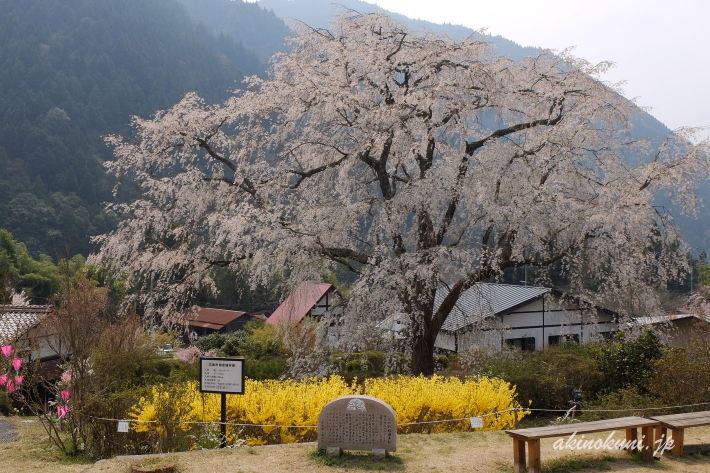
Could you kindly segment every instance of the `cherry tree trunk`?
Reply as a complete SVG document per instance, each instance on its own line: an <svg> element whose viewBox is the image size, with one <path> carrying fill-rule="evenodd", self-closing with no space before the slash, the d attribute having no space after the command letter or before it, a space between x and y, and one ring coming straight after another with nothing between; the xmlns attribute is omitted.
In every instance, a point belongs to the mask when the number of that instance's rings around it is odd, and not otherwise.
<svg viewBox="0 0 710 473"><path fill-rule="evenodd" d="M429 331L424 331L423 333L415 334L412 345L411 370L413 375L417 376L421 374L428 376L433 375L435 371L434 353L434 344L436 336Z"/></svg>

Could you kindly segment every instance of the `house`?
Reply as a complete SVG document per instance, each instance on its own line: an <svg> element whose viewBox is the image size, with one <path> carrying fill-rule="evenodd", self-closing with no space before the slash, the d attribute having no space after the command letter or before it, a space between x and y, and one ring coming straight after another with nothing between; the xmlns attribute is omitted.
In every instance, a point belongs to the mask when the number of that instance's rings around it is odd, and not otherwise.
<svg viewBox="0 0 710 473"><path fill-rule="evenodd" d="M55 349L59 345L56 341L56 334L52 333L47 323L53 309L50 305L0 305L0 345L11 345L24 357L26 361L39 359L43 363L58 360L60 356Z"/></svg>
<svg viewBox="0 0 710 473"><path fill-rule="evenodd" d="M483 283L477 283L462 294L454 308L444 323L435 343L436 348L455 352L464 347L477 347L495 350L500 349L506 344L525 350L543 350L546 346L559 344L566 341L580 342L609 336L618 330L618 318L615 313L563 297L563 292L544 287ZM442 286L435 296L435 307L441 304L449 289Z"/></svg>
<svg viewBox="0 0 710 473"><path fill-rule="evenodd" d="M545 346L555 345L568 341L581 342L602 337L610 337L612 333L618 331L618 318L615 313L565 298L560 291L544 287L483 283L477 283L463 293L445 321L435 341L435 348L442 351L457 352L468 347L496 351L507 345L526 350L544 350ZM405 314L398 314L379 325L391 333L394 338L403 338L402 334L408 322ZM435 294L435 310L440 306L449 291L448 287L442 286Z"/></svg>
<svg viewBox="0 0 710 473"><path fill-rule="evenodd" d="M267 319L266 324L291 323L297 323L307 317L319 317L329 310L335 305L337 292L332 284L326 283L308 282L304 282L299 285Z"/></svg>
<svg viewBox="0 0 710 473"><path fill-rule="evenodd" d="M642 329L651 329L655 331L663 343L667 346L677 348L685 348L689 346L694 339L708 336L706 335L710 330L710 316L691 313L676 313L663 316L638 317L634 319L633 324Z"/></svg>
<svg viewBox="0 0 710 473"><path fill-rule="evenodd" d="M201 307L194 307L185 313L184 318L184 322L187 326L191 339L217 332L222 333L228 333L243 329L245 324L255 318L250 314L245 312Z"/></svg>

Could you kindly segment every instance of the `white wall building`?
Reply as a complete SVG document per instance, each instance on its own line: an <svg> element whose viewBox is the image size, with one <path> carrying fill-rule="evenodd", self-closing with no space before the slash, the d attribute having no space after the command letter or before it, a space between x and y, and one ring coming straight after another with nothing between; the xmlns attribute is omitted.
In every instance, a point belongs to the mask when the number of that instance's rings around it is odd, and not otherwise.
<svg viewBox="0 0 710 473"><path fill-rule="evenodd" d="M618 330L618 321L615 313L586 304L562 298L563 294L553 289L542 287L478 283L462 294L458 302L445 322L436 340L435 348L456 352L467 349L499 350L507 344L526 350L543 350L547 346L569 341L580 342L609 336ZM435 307L439 305L449 291L443 286L436 294Z"/></svg>

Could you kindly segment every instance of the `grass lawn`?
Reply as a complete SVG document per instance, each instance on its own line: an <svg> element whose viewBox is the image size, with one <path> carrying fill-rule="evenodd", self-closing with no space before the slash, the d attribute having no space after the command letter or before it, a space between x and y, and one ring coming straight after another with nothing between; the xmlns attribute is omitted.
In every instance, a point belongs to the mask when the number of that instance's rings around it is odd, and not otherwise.
<svg viewBox="0 0 710 473"><path fill-rule="evenodd" d="M241 473L265 472L305 473L369 471L450 473L457 472L475 472L512 473L512 440L502 432L472 432L468 433L421 435L398 435L398 450L393 456L384 460L373 459L366 452L350 452L338 459L332 459L319 453L314 444L294 444L274 446L242 447L217 451L203 451L173 454L170 459L176 462L181 473L216 473L220 472ZM710 470L710 427L686 429L686 445L702 444L701 452L674 459L668 455L650 465L621 451L601 451L583 452L557 451L552 448L555 439L542 439L542 461L543 471L554 473L606 471L636 473L666 471L703 473ZM39 423L32 418L12 417L8 418L20 432L18 438L12 442L0 444L0 472L17 473L41 472L128 473L132 462L138 462L136 458L118 458L91 463L82 463L66 459L49 443ZM610 433L587 435L587 438L606 438ZM624 431L615 432L614 438L624 439Z"/></svg>

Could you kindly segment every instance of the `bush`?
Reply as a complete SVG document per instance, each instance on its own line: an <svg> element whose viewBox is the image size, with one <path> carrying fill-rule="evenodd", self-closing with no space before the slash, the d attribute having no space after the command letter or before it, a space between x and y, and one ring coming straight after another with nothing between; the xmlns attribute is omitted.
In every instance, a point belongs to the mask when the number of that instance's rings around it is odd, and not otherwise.
<svg viewBox="0 0 710 473"><path fill-rule="evenodd" d="M483 416L484 426L482 430L498 430L514 427L516 414L512 411L486 416L488 414L507 410L514 407L521 408L516 399L515 388L501 379L488 377L459 379L455 377L446 378L435 375L430 378L424 377L406 377L369 379L365 381L365 393L388 403L396 412L399 433L424 432L428 433L469 431L470 427L469 417ZM423 423L427 421L463 419L455 422ZM522 410L517 413L519 420L530 412Z"/></svg>
<svg viewBox="0 0 710 473"><path fill-rule="evenodd" d="M283 376L286 369L287 361L283 349L283 345L274 326L265 324L263 320L255 319L245 324L244 329L229 334L215 333L200 338L191 346L199 348L202 352L213 351L222 356L241 356L245 358L245 368L246 376L256 380L271 379L277 379Z"/></svg>
<svg viewBox="0 0 710 473"><path fill-rule="evenodd" d="M339 354L333 354L335 366L335 372L339 374L345 378L348 383L352 382L356 379L362 382L367 379L391 375L409 374L409 359L404 353L398 352L385 353L374 350L369 350L361 353Z"/></svg>
<svg viewBox="0 0 710 473"><path fill-rule="evenodd" d="M271 379L279 379L285 370L287 365L287 361L285 357L280 357L278 358L269 358L258 360L250 360L245 363L245 374L248 378L259 381Z"/></svg>
<svg viewBox="0 0 710 473"><path fill-rule="evenodd" d="M480 376L499 377L516 386L519 401L524 404L529 402L531 407L538 409L568 409L573 389L582 389L586 398L594 397L604 384L605 377L596 364L593 346L570 344L546 348L544 352L526 352L515 349L508 349L500 353L471 353L459 357L459 361L468 371Z"/></svg>
<svg viewBox="0 0 710 473"><path fill-rule="evenodd" d="M639 386L642 392L646 392L641 382L651 368L653 361L659 359L663 355L662 345L657 335L652 330L647 330L633 340L627 340L622 337L621 341L608 341L600 345L597 354L597 362L600 370L604 373L606 378L605 387L607 392L615 391L624 388Z"/></svg>
<svg viewBox="0 0 710 473"><path fill-rule="evenodd" d="M196 346L203 352L214 350L215 351L220 351L224 345L226 340L226 335L222 333L216 332L209 335L201 337L192 344Z"/></svg>
<svg viewBox="0 0 710 473"><path fill-rule="evenodd" d="M657 400L642 391L637 387L621 388L615 391L599 395L597 399L592 402L586 403L582 411L581 420L587 421L616 418L626 416L651 417L655 415L667 414L668 412L662 409L656 410L651 408L663 406Z"/></svg>
<svg viewBox="0 0 710 473"><path fill-rule="evenodd" d="M346 383L342 377L334 375L329 378L279 381L272 380L262 381L246 380L244 395L227 397L227 422L252 424L245 427L228 426L227 433L229 442L234 443L238 437L246 439L249 444L267 444L312 441L317 438L316 424L319 413L327 403L341 396L363 392L358 385ZM398 427L400 432L426 431L433 432L469 431L468 417L501 411L519 406L515 400L515 389L501 379L461 379L435 377L404 377L393 379L372 379L365 382L365 393L388 402L394 409L399 423L467 418L463 421ZM162 449L196 449L211 441L202 422L216 422L220 417L220 395L200 393L196 381L178 384L156 386L131 409L130 417L138 421L133 424L133 429L150 437ZM515 414L510 411L484 418L484 429L499 429L513 426ZM517 416L521 417L528 412L519 412ZM281 425L295 427L277 427Z"/></svg>
<svg viewBox="0 0 710 473"><path fill-rule="evenodd" d="M222 353L226 356L234 356L243 355L243 347L246 346L249 336L248 332L244 330L240 330L225 336L224 343L221 348Z"/></svg>
<svg viewBox="0 0 710 473"><path fill-rule="evenodd" d="M245 438L250 444L283 443L316 440L317 416L327 403L340 396L357 393L359 389L353 385L347 385L341 377L333 376L323 380L309 379L297 382L268 380L264 381L245 380L245 395L227 397L227 422L258 424L244 428L229 425L227 431L228 441L233 444L238 437ZM149 432L155 439L157 445L162 449L179 446L184 449L200 448L205 426L188 422L217 422L220 418L220 395L200 393L196 381L178 384L155 386L150 394L142 399L132 408L130 416L139 421L157 421L157 423L133 423L135 432ZM285 428L271 427L267 425L291 425L304 426L297 428Z"/></svg>
<svg viewBox="0 0 710 473"><path fill-rule="evenodd" d="M703 403L710 402L710 349L710 339L704 337L693 340L687 349L667 349L660 359L653 361L651 368L644 381L647 391L657 398L663 405L672 406Z"/></svg>
<svg viewBox="0 0 710 473"><path fill-rule="evenodd" d="M12 410L12 403L9 397L3 389L0 393L0 414L8 416Z"/></svg>

